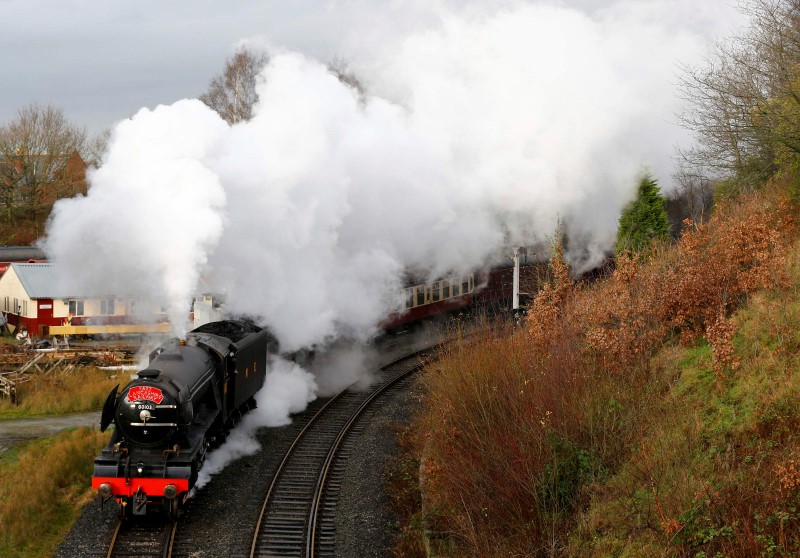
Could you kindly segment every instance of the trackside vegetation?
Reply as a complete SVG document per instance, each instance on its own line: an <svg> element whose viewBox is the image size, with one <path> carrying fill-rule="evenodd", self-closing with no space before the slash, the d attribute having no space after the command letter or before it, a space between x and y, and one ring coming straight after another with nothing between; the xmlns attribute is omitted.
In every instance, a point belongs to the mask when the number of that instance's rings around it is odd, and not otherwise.
<svg viewBox="0 0 800 558"><path fill-rule="evenodd" d="M77 372L65 373L56 369L46 374L31 374L30 381L18 384L17 393L18 404L12 404L7 398L0 399L0 419L17 419L48 415L59 415L95 411L101 409L110 390L118 383L126 383L125 379L127 372L122 372L118 375L111 375L106 371L93 367L86 367Z"/></svg>
<svg viewBox="0 0 800 558"><path fill-rule="evenodd" d="M84 428L62 433L52 438L37 441L13 448L0 459L0 556L11 558L40 558L52 556L57 546L69 530L81 507L95 496L87 484L95 455L106 442L106 435L95 429Z"/></svg>
<svg viewBox="0 0 800 558"><path fill-rule="evenodd" d="M798 209L787 199L787 183L777 180L762 190L719 202L708 224L688 223L678 244L656 243L638 257L620 256L612 277L590 286L573 283L558 253L551 263L551 278L534 300L527 323L477 342L455 344L424 373L425 405L409 438L417 445L412 456L420 462L421 509L405 530L397 555L419 555L421 532L436 556L590 556L771 557L800 555L800 367L800 246L795 218Z"/></svg>
<svg viewBox="0 0 800 558"><path fill-rule="evenodd" d="M655 179L646 174L639 182L636 198L624 209L620 218L615 249L618 254L627 250L638 253L648 245L655 238L666 238L669 231L669 223L664 203L665 199L662 195Z"/></svg>
<svg viewBox="0 0 800 558"><path fill-rule="evenodd" d="M83 505L95 496L89 485L94 458L107 441L108 433L102 434L95 428L82 428L64 432L49 438L18 444L0 457L0 556L12 558L40 558L51 556L76 519ZM121 380L98 368L86 367L77 372L67 373L57 371L31 375L31 380L18 386L18 405L13 405L5 399L0 402L0 419L13 419L93 411L99 410L112 387Z"/></svg>

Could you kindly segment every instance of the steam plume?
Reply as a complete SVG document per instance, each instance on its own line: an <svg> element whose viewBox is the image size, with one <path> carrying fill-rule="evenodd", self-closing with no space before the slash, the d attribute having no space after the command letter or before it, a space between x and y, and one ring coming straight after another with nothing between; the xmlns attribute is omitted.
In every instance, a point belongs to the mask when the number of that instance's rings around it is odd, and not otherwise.
<svg viewBox="0 0 800 558"><path fill-rule="evenodd" d="M552 234L559 218L582 244L571 248L597 259L612 245L620 209L632 197L638 173L649 167L663 183L668 182L672 149L684 136L669 123L677 106L671 85L677 60L694 61L706 43L701 31L709 15L685 1L613 2L596 8L587 0L581 10L556 4L503 2L484 8L437 3L420 30L406 21L401 31L380 25L348 43L355 71L367 88L366 98L336 79L322 63L297 52L275 49L258 87L259 99L253 120L230 127L197 99L143 110L115 127L102 167L91 175L88 196L57 202L43 247L61 265L66 283L79 292L145 295L167 308L177 333L182 333L191 298L203 276L210 291L226 295L228 312L255 315L274 332L287 352L344 336L365 340L400 299L401 271L412 267L434 275L471 271L502 256L503 246L534 242ZM266 400L261 423L275 424L314 395L313 378L295 371L297 400L286 408ZM275 368L265 390L285 369Z"/></svg>

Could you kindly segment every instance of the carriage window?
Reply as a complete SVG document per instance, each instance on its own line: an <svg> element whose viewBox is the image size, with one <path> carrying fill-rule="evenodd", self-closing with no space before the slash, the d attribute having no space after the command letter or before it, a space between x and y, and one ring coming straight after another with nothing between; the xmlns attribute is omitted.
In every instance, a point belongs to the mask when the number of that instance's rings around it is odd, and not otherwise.
<svg viewBox="0 0 800 558"><path fill-rule="evenodd" d="M424 286L420 286L416 288L417 290L417 306L420 306L425 304L425 290Z"/></svg>
<svg viewBox="0 0 800 558"><path fill-rule="evenodd" d="M469 278L469 288L470 292L474 291L474 278L475 277L471 276Z"/></svg>
<svg viewBox="0 0 800 558"><path fill-rule="evenodd" d="M462 282L461 289L462 294L466 294L466 293L470 292L469 285L469 280L468 278L464 278Z"/></svg>
<svg viewBox="0 0 800 558"><path fill-rule="evenodd" d="M440 282L434 282L432 289L432 298L433 302L436 302L440 300Z"/></svg>
<svg viewBox="0 0 800 558"><path fill-rule="evenodd" d="M408 309L413 307L414 303L414 289L412 286L411 288L407 288L405 289L406 293L406 298L405 307Z"/></svg>
<svg viewBox="0 0 800 558"><path fill-rule="evenodd" d="M449 281L445 280L446 281L442 281L442 298L445 299L449 298L451 296L450 291L450 285Z"/></svg>

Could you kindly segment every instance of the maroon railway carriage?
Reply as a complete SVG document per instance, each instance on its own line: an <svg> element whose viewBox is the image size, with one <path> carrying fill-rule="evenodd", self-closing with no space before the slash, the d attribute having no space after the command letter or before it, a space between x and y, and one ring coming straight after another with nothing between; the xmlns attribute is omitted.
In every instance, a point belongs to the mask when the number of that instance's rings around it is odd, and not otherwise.
<svg viewBox="0 0 800 558"><path fill-rule="evenodd" d="M423 319L452 312L472 306L482 307L493 310L499 310L506 306L510 311L513 286L513 265L495 267L489 270L461 276L446 277L430 283L410 281L405 288L405 304L403 310L393 313L382 324L383 328L389 330L398 328Z"/></svg>

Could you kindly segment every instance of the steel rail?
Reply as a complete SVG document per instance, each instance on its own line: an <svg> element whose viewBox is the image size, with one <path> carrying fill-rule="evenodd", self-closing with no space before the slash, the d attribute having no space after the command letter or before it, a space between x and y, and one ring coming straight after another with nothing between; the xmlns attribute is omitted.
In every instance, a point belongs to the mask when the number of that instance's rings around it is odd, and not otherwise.
<svg viewBox="0 0 800 558"><path fill-rule="evenodd" d="M114 549L117 541L122 524L122 520L118 520L110 543L108 551L105 558L112 558Z"/></svg>
<svg viewBox="0 0 800 558"><path fill-rule="evenodd" d="M333 463L339 452L340 446L351 431L353 427L367 409L380 397L402 380L422 368L424 364L420 363L413 367L397 374L386 382L372 393L353 414L339 432L327 455L317 482L309 513L309 525L306 542L306 558L314 558L316 550L316 536L318 524L320 504L324 495L326 483Z"/></svg>
<svg viewBox="0 0 800 558"><path fill-rule="evenodd" d="M348 387L332 398L313 416L299 433L285 454L275 473L265 496L256 522L249 557L253 558L258 555L259 543L266 540L269 533L264 527L267 511L274 500L279 483L283 480L289 461L296 456L301 444L307 440L311 429L320 424L321 418L334 408L334 404L353 394ZM336 452L332 448L339 447L347 432L341 426L337 431L333 444L329 444L328 449L324 454L323 463L313 489L311 500L311 507L318 511L324 481ZM396 374L384 382L360 404L355 412L350 412L345 422L348 431L363 412L378 396L402 378L419 369L422 365L417 363L410 369ZM427 348L396 359L378 368L376 372L384 371L412 359L419 358L420 354L432 352L433 348ZM305 522L306 536L300 538L305 540L306 552L309 547L308 540L313 540L310 527L317 522L310 513L307 513ZM296 550L302 552L302 546ZM317 511L311 512L316 515Z"/></svg>
<svg viewBox="0 0 800 558"><path fill-rule="evenodd" d="M136 523L132 524L118 519L108 550L105 558L122 557L131 557L144 558L148 556L155 558L171 558L178 522L174 521L170 523L147 525ZM135 548L129 549L119 549L125 543ZM129 541L125 539L126 535L133 539L139 537L138 541ZM152 537L150 541L140 539L143 535ZM149 543L153 549L141 548ZM156 540L155 534L159 535L160 543Z"/></svg>
<svg viewBox="0 0 800 558"><path fill-rule="evenodd" d="M271 501L278 482L285 470L285 466L295 449L304 438L309 429L318 419L324 411L336 401L342 397L346 390L344 390L332 398L321 408L315 414L298 434L295 439L287 450L274 475L266 494L257 519L249 557L253 558L256 554L256 549L261 531L261 527L267 509Z"/></svg>

